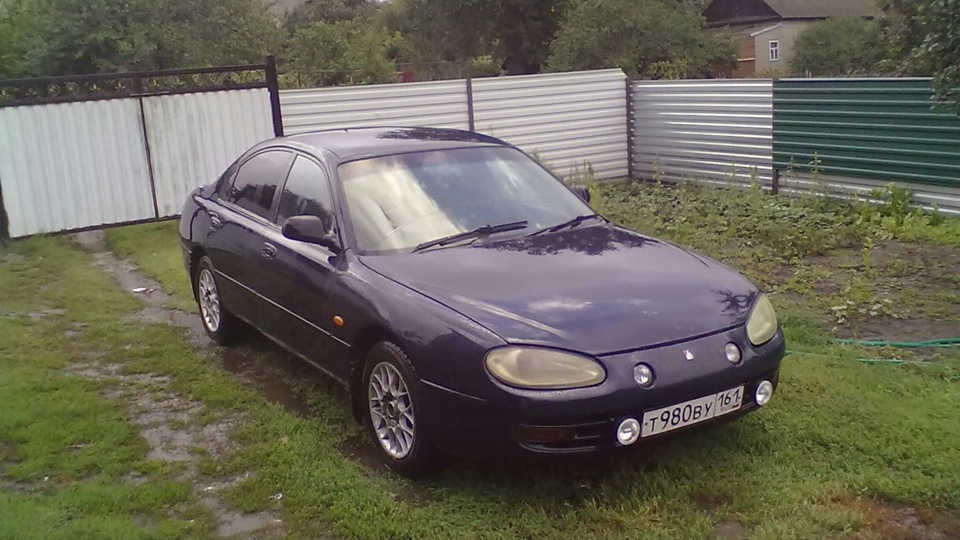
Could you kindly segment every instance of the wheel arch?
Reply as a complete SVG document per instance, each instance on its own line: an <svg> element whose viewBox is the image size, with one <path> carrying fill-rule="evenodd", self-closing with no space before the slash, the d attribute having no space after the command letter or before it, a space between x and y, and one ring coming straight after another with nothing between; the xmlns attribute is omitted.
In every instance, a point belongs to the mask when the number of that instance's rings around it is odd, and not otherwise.
<svg viewBox="0 0 960 540"><path fill-rule="evenodd" d="M195 300L198 300L197 295L197 284L198 268L200 260L207 254L203 247L198 245L190 251L189 265L190 263L189 271L189 275L191 282L191 289Z"/></svg>
<svg viewBox="0 0 960 540"><path fill-rule="evenodd" d="M371 324L359 331L350 349L350 366L348 378L348 387L352 411L354 418L358 423L362 423L364 418L363 381L364 363L367 355L371 348L378 343L386 341L392 342L403 349L402 345L396 335L384 326L377 324Z"/></svg>

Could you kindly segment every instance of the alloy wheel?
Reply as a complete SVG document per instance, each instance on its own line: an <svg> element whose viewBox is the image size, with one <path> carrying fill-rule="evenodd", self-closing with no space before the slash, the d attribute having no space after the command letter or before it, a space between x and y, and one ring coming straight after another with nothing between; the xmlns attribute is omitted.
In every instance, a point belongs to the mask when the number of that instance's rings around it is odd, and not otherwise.
<svg viewBox="0 0 960 540"><path fill-rule="evenodd" d="M370 376L368 393L370 418L378 440L384 450L394 459L403 459L411 452L415 439L415 420L413 404L408 388L399 370L389 362L381 362L373 368Z"/></svg>
<svg viewBox="0 0 960 540"><path fill-rule="evenodd" d="M213 333L217 332L220 326L221 316L220 300L215 281L212 274L209 269L203 268L200 272L198 280L198 296L202 320L207 330Z"/></svg>

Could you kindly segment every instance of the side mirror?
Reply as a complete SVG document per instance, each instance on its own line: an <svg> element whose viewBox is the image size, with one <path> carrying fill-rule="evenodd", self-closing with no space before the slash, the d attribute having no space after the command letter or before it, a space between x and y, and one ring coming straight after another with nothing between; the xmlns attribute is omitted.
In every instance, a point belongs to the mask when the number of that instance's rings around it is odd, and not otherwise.
<svg viewBox="0 0 960 540"><path fill-rule="evenodd" d="M342 249L338 240L333 234L327 231L322 220L318 217L309 215L302 215L288 218L283 224L282 229L282 233L284 237L299 241L311 243L325 247L337 254L341 253Z"/></svg>
<svg viewBox="0 0 960 540"><path fill-rule="evenodd" d="M591 197L589 189L585 186L574 186L569 188L579 197L585 202L589 204L591 201Z"/></svg>

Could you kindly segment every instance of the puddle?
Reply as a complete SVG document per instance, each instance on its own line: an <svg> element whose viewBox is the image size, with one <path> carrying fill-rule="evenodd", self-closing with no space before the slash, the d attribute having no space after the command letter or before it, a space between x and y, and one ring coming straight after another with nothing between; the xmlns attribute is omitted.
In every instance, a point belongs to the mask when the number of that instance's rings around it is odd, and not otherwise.
<svg viewBox="0 0 960 540"><path fill-rule="evenodd" d="M735 520L721 521L715 525L709 537L712 540L739 540L747 537L748 531L745 525Z"/></svg>
<svg viewBox="0 0 960 540"><path fill-rule="evenodd" d="M373 446L374 443L366 436L359 437L355 436L345 440L338 445L338 450L346 457L372 470L387 470L379 455L379 451Z"/></svg>
<svg viewBox="0 0 960 540"><path fill-rule="evenodd" d="M29 312L13 311L0 311L0 317L15 318L28 318L33 322L38 322L49 317L65 315L66 311L62 309L41 309L41 310Z"/></svg>
<svg viewBox="0 0 960 540"><path fill-rule="evenodd" d="M862 508L866 518L866 524L856 537L893 539L900 540L954 540L960 538L960 515L952 514L892 503L884 503L868 500L856 500L853 505Z"/></svg>
<svg viewBox="0 0 960 540"><path fill-rule="evenodd" d="M293 386L289 384L275 373L271 373L250 357L235 349L222 349L217 356L221 366L227 371L239 377L250 386L254 387L257 392L268 401L279 405L302 416L310 416L310 409L308 404L298 396ZM279 366L283 371L289 373L291 366ZM308 366L304 366L308 369L313 370Z"/></svg>
<svg viewBox="0 0 960 540"><path fill-rule="evenodd" d="M365 467L375 474L383 473L388 474L389 472L379 455L379 451L374 447L374 443L365 435L349 437L338 445L337 450L348 459ZM407 481L399 485L395 491L389 493L394 500L413 506L423 506L435 500L434 495L424 486L412 481Z"/></svg>
<svg viewBox="0 0 960 540"><path fill-rule="evenodd" d="M4 492L25 495L30 495L38 493L39 491L38 487L34 484L10 479L1 475L0 476L0 492Z"/></svg>
<svg viewBox="0 0 960 540"><path fill-rule="evenodd" d="M283 532L281 528L282 521L268 512L260 512L248 514L237 513L224 507L217 498L208 497L200 501L218 517L217 534L220 538L244 537L267 538L275 538L283 536Z"/></svg>
<svg viewBox="0 0 960 540"><path fill-rule="evenodd" d="M184 329L187 342L194 347L201 349L215 348L215 344L210 340L203 329L201 320L198 315L177 310L152 305L144 308L132 316L128 316L127 320L131 320L147 324L166 324Z"/></svg>
<svg viewBox="0 0 960 540"><path fill-rule="evenodd" d="M699 511L706 513L712 513L733 501L728 498L721 497L710 495L694 495L691 499L693 506Z"/></svg>

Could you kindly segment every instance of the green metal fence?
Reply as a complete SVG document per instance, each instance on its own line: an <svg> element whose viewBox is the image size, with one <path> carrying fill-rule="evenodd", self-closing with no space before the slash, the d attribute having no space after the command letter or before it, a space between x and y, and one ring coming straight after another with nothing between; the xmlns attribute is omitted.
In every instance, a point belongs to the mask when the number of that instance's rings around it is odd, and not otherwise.
<svg viewBox="0 0 960 540"><path fill-rule="evenodd" d="M960 188L960 120L952 107L933 103L930 79L791 79L775 81L773 95L773 159L775 168L782 173L787 170L810 173L815 170L827 175Z"/></svg>

